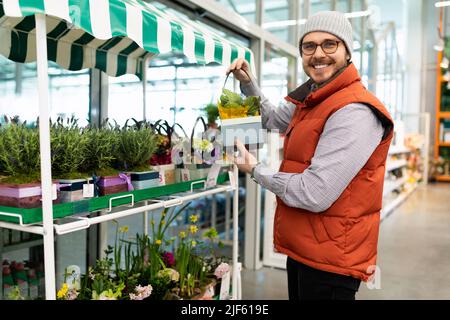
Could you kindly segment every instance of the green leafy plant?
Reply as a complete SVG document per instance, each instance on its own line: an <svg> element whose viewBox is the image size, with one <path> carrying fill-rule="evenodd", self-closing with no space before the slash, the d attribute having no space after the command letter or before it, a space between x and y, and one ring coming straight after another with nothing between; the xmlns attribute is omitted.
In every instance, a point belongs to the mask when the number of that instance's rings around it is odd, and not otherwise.
<svg viewBox="0 0 450 320"><path fill-rule="evenodd" d="M220 101L221 107L226 109L229 108L245 108L246 110L247 116L255 116L260 114L260 97L256 96L250 96L244 99L238 94L231 91L227 89L223 89L222 96L221 94Z"/></svg>
<svg viewBox="0 0 450 320"><path fill-rule="evenodd" d="M116 170L112 170L113 161L115 160L119 142L117 130L110 128L102 128L88 127L83 130L83 135L85 135L87 141L83 163L81 165L81 171L89 173L95 172L98 175L107 175L116 173Z"/></svg>
<svg viewBox="0 0 450 320"><path fill-rule="evenodd" d="M206 115L208 124L210 125L215 124L217 120L219 117L219 113L217 105L213 103L208 103L203 110L204 114Z"/></svg>
<svg viewBox="0 0 450 320"><path fill-rule="evenodd" d="M35 182L40 180L40 153L39 132L37 128L27 127L25 123L12 122L4 125L0 128L0 166L2 170L9 178L3 180L4 182L15 183L26 183Z"/></svg>
<svg viewBox="0 0 450 320"><path fill-rule="evenodd" d="M63 119L59 117L56 122L51 125L51 145L52 173L54 177L63 178L82 178L86 175L80 174L81 167L85 157L88 143L88 135L82 133L75 118L68 118L65 124Z"/></svg>
<svg viewBox="0 0 450 320"><path fill-rule="evenodd" d="M128 171L144 171L150 169L148 163L151 157L157 149L157 139L151 128L143 126L139 128L128 128L125 126L118 134L118 146L116 155L117 157L117 169L124 169Z"/></svg>

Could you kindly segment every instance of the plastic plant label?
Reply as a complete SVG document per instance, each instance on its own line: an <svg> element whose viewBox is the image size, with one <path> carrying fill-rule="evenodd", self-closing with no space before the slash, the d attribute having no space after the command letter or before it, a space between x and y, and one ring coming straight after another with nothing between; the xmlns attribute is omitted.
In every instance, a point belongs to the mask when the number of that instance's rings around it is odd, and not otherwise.
<svg viewBox="0 0 450 320"><path fill-rule="evenodd" d="M88 183L83 185L83 197L86 198L90 198L94 197L94 184L90 184Z"/></svg>
<svg viewBox="0 0 450 320"><path fill-rule="evenodd" d="M217 182L217 178L219 174L221 167L221 165L217 164L213 164L208 174L206 184L206 188L208 188L216 186Z"/></svg>
<svg viewBox="0 0 450 320"><path fill-rule="evenodd" d="M182 169L181 172L181 180L184 181L190 181L190 173L188 169Z"/></svg>
<svg viewBox="0 0 450 320"><path fill-rule="evenodd" d="M223 275L221 283L220 292L220 296L219 294L220 300L228 300L229 298L230 280L230 276L231 274L229 270L228 272Z"/></svg>
<svg viewBox="0 0 450 320"><path fill-rule="evenodd" d="M159 179L160 185L166 185L165 172L166 171L159 171Z"/></svg>

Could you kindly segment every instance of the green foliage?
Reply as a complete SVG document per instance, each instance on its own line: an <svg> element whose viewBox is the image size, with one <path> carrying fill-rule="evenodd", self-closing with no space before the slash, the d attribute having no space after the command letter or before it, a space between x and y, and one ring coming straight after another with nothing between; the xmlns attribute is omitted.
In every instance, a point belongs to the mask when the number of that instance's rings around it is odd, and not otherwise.
<svg viewBox="0 0 450 320"><path fill-rule="evenodd" d="M0 128L0 167L3 173L10 176L21 177L28 177L29 182L35 181L39 180L40 174L40 153L39 132L37 128L27 128L24 123L21 124L12 122L1 127Z"/></svg>
<svg viewBox="0 0 450 320"><path fill-rule="evenodd" d="M153 154L157 148L157 141L156 136L151 128L143 126L138 129L124 127L118 134L118 148L116 153L117 157L117 165L118 169L124 169L128 171L131 171L145 167L150 168L147 164Z"/></svg>
<svg viewBox="0 0 450 320"><path fill-rule="evenodd" d="M83 135L85 135L87 143L84 156L84 160L81 166L81 171L90 173L94 171L98 175L101 170L107 170L111 168L117 152L119 141L118 135L116 129L106 128L97 128L92 127L83 129Z"/></svg>
<svg viewBox="0 0 450 320"><path fill-rule="evenodd" d="M206 106L203 110L203 111L207 118L208 124L212 124L216 122L219 117L219 113L217 105L213 103L210 103L206 105Z"/></svg>
<svg viewBox="0 0 450 320"><path fill-rule="evenodd" d="M223 92L220 98L220 103L223 108L231 108L248 107L247 116L254 116L260 114L260 97L256 96L251 96L244 99L238 94L231 91L227 89L223 89Z"/></svg>
<svg viewBox="0 0 450 320"><path fill-rule="evenodd" d="M51 125L51 145L52 173L54 177L65 178L74 178L84 176L79 173L81 166L84 160L88 143L88 136L82 133L77 123L77 120L72 117L67 119L65 125L62 118L59 117L56 123Z"/></svg>
<svg viewBox="0 0 450 320"><path fill-rule="evenodd" d="M229 108L237 106L241 106L243 104L243 100L241 96L238 94L231 91L227 89L223 89L222 94L220 98L221 105L225 108Z"/></svg>
<svg viewBox="0 0 450 320"><path fill-rule="evenodd" d="M254 116L259 114L260 112L260 100L261 100L259 96L249 96L243 101L244 106L248 106L247 116Z"/></svg>

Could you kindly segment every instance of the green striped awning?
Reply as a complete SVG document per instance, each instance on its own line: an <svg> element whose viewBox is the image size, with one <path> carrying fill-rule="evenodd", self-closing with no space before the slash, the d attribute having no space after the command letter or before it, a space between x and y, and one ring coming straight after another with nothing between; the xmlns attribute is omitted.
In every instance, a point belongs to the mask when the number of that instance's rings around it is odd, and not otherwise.
<svg viewBox="0 0 450 320"><path fill-rule="evenodd" d="M80 70L86 68L97 68L112 76L119 76L125 74L141 74L142 62L145 58L158 54L171 52L184 54L190 61L202 64L214 62L227 66L236 58L243 57L254 67L253 54L249 49L233 43L199 24L160 10L148 3L138 0L0 0L0 53L11 60L22 63L36 61L35 13L45 13L47 26L48 59L69 70Z"/></svg>

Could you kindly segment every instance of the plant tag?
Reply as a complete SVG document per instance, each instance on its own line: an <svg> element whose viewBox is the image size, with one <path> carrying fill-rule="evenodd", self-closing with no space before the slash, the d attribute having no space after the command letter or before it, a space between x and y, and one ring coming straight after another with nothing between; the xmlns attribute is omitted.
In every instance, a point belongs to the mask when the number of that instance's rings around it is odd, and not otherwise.
<svg viewBox="0 0 450 320"><path fill-rule="evenodd" d="M184 181L190 181L190 174L189 169L185 169L187 168L181 170L181 180Z"/></svg>
<svg viewBox="0 0 450 320"><path fill-rule="evenodd" d="M56 200L57 198L57 188L56 184L52 184L52 200Z"/></svg>
<svg viewBox="0 0 450 320"><path fill-rule="evenodd" d="M164 170L160 170L159 173L159 181L160 185L166 185L165 172Z"/></svg>
<svg viewBox="0 0 450 320"><path fill-rule="evenodd" d="M208 174L206 184L206 188L208 188L216 186L217 182L217 178L219 174L221 167L221 165L219 164L213 164Z"/></svg>
<svg viewBox="0 0 450 320"><path fill-rule="evenodd" d="M83 185L83 197L86 198L90 198L94 197L94 184L90 184L88 183Z"/></svg>
<svg viewBox="0 0 450 320"><path fill-rule="evenodd" d="M221 283L220 292L220 300L228 300L229 298L230 279L230 271L229 271L223 275Z"/></svg>
<svg viewBox="0 0 450 320"><path fill-rule="evenodd" d="M235 177L233 172L231 171L228 172L230 184L233 187L237 186L236 185Z"/></svg>

